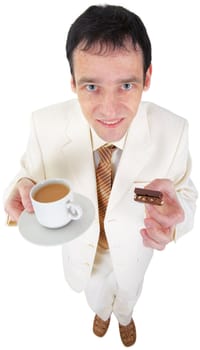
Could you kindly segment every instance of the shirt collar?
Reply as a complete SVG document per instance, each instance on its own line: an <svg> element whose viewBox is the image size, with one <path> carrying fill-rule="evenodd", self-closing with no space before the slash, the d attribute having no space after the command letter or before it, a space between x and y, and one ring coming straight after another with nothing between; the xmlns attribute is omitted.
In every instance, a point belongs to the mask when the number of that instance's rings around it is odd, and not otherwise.
<svg viewBox="0 0 200 350"><path fill-rule="evenodd" d="M91 128L91 139L93 151L95 151L102 146L108 143L106 142L98 136L94 130L94 129ZM123 138L118 141L113 142L109 143L111 144L117 147L118 149L123 150L125 143L126 139L126 135L124 135Z"/></svg>

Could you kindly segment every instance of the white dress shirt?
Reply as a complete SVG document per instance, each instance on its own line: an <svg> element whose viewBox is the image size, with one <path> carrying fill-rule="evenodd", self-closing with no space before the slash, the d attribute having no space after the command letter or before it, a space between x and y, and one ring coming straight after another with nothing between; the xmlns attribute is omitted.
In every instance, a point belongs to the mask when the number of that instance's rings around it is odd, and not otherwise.
<svg viewBox="0 0 200 350"><path fill-rule="evenodd" d="M98 136L94 130L95 129L91 129L91 137L92 145L94 156L95 167L97 168L98 165L100 160L98 149L99 148L106 144L107 145L111 144L115 146L116 146L116 148L113 152L111 160L112 167L112 171L113 177L115 176L116 172L122 153L126 140L126 135L121 139L118 141L108 143L106 142Z"/></svg>

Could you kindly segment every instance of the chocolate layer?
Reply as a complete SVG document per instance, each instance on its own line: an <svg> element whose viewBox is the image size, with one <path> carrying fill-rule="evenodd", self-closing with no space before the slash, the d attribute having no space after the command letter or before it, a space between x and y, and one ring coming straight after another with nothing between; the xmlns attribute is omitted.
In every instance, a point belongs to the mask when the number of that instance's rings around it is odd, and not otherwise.
<svg viewBox="0 0 200 350"><path fill-rule="evenodd" d="M135 188L134 193L135 193L134 200L139 202L151 204L157 205L161 205L165 202L163 200L163 196L162 192L154 190L151 190L143 188Z"/></svg>

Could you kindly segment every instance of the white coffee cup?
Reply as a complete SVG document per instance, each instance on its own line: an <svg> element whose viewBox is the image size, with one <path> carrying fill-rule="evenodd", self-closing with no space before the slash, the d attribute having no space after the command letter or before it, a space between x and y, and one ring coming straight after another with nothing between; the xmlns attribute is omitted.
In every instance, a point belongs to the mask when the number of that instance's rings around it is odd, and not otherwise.
<svg viewBox="0 0 200 350"><path fill-rule="evenodd" d="M65 179L61 178L53 178L51 179L43 180L32 187L30 194L31 201L34 209L35 215L39 223L43 226L50 228L57 228L62 227L66 225L72 220L76 220L80 219L82 215L82 211L81 207L73 202L74 197L71 185L69 181Z"/></svg>

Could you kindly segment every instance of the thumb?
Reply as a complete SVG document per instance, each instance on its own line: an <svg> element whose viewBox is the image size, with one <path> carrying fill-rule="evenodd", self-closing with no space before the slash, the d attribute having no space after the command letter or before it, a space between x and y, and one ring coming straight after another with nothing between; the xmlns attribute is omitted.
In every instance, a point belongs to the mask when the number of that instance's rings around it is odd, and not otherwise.
<svg viewBox="0 0 200 350"><path fill-rule="evenodd" d="M19 184L19 190L21 197L22 202L24 209L28 211L29 212L34 212L33 207L31 202L30 193L31 190L34 185L35 184L31 181L27 179L25 180Z"/></svg>

